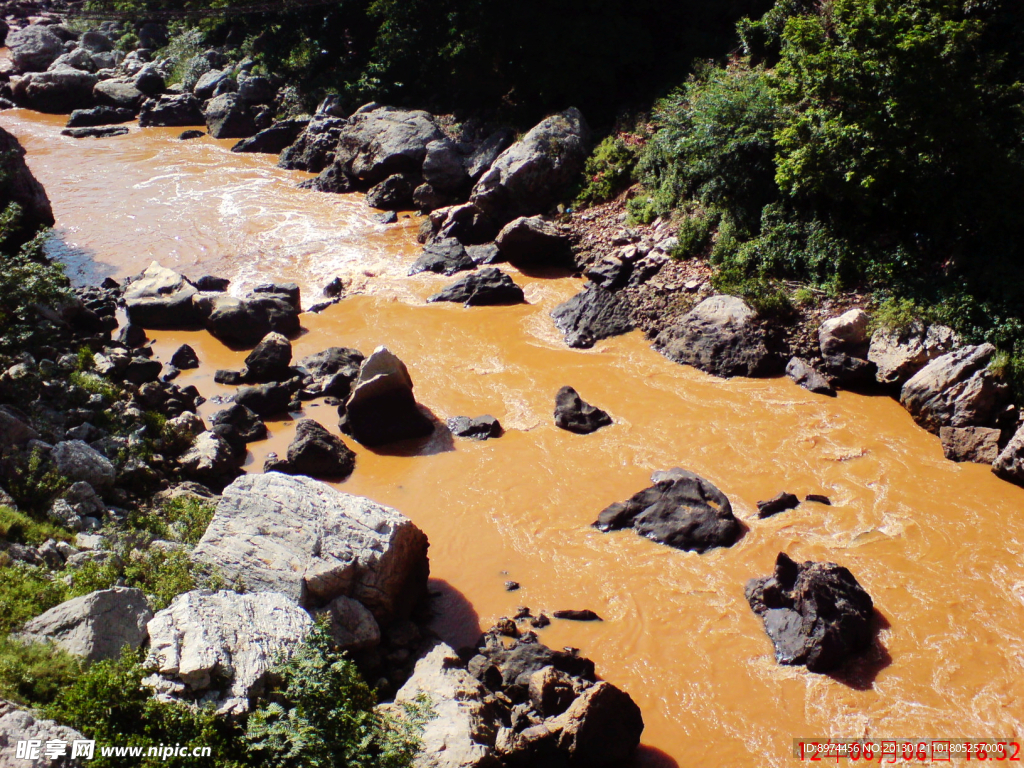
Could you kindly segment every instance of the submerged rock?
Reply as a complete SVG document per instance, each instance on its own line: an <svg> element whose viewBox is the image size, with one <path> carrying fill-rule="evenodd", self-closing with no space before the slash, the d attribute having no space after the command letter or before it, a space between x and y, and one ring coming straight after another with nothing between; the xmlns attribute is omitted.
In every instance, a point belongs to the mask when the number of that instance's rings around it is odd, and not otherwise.
<svg viewBox="0 0 1024 768"><path fill-rule="evenodd" d="M122 135L126 135L130 132L127 127L119 126L104 126L101 127L68 128L61 131L61 135L73 138L108 138Z"/></svg>
<svg viewBox="0 0 1024 768"><path fill-rule="evenodd" d="M771 499L764 501L758 501L756 505L758 509L758 517L764 519L797 507L800 503L799 499L796 495L786 492L781 492Z"/></svg>
<svg viewBox="0 0 1024 768"><path fill-rule="evenodd" d="M741 299L733 296L717 295L704 300L672 326L661 332L655 340L655 348L671 360L692 366L711 374L725 378L735 376L760 377L773 375L779 368L779 358L767 349L764 332L758 327L754 310Z"/></svg>
<svg viewBox="0 0 1024 768"><path fill-rule="evenodd" d="M654 485L636 494L627 501L613 504L601 512L593 526L604 532L608 532L632 527L638 534L679 549L695 551L702 553L712 548L733 546L743 530L733 514L729 499L713 484L695 474L679 468L662 472L655 472L651 478Z"/></svg>
<svg viewBox="0 0 1024 768"><path fill-rule="evenodd" d="M521 303L525 302L525 296L522 289L505 273L494 267L487 267L465 277L429 298L428 302L460 302L466 306L501 305Z"/></svg>
<svg viewBox="0 0 1024 768"><path fill-rule="evenodd" d="M567 346L577 348L590 348L599 340L630 332L634 329L629 302L621 295L590 282L583 291L554 308L551 313L557 328L563 332Z"/></svg>
<svg viewBox="0 0 1024 768"><path fill-rule="evenodd" d="M378 347L370 357L364 360L345 406L345 412L340 425L342 430L364 445L377 446L402 440L429 436L433 431L433 422L421 412L414 396L412 379L404 363L385 347Z"/></svg>
<svg viewBox="0 0 1024 768"><path fill-rule="evenodd" d="M409 275L413 275L427 271L450 276L460 271L475 269L476 264L468 254L466 248L454 238L436 241L425 247L421 255L410 268Z"/></svg>
<svg viewBox="0 0 1024 768"><path fill-rule="evenodd" d="M590 434L603 427L611 425L613 422L608 413L584 401L572 387L564 386L556 393L554 416L555 424L562 429L579 434Z"/></svg>
<svg viewBox="0 0 1024 768"><path fill-rule="evenodd" d="M783 553L779 553L773 576L751 579L745 586L745 595L752 609L763 621L765 630L775 647L776 660L781 664L806 666L811 672L826 672L842 664L851 657L866 650L872 642L873 600L847 569L834 563L795 562Z"/></svg>
<svg viewBox="0 0 1024 768"><path fill-rule="evenodd" d="M500 437L504 431L500 423L495 417L488 415L473 418L462 416L454 417L448 420L448 426L450 431L457 436L481 440Z"/></svg>
<svg viewBox="0 0 1024 768"><path fill-rule="evenodd" d="M105 106L100 106L89 109L74 110L66 123L67 128L106 126L128 122L134 119L134 110Z"/></svg>

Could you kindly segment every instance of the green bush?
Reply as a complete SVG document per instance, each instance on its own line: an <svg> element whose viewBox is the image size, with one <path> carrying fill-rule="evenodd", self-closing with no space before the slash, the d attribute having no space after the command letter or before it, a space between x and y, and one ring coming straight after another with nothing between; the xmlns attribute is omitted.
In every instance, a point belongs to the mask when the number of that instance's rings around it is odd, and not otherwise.
<svg viewBox="0 0 1024 768"><path fill-rule="evenodd" d="M418 733L427 714L423 707L408 711L406 717L392 718L375 709L376 697L360 676L354 664L336 649L324 624L318 623L302 646L274 671L282 684L272 697L282 699L260 707L250 716L246 736L260 764L280 768L401 768L409 766L419 747Z"/></svg>
<svg viewBox="0 0 1024 768"><path fill-rule="evenodd" d="M31 545L38 545L50 539L70 541L74 536L66 529L47 521L39 521L20 511L4 505L0 505L0 539L9 542Z"/></svg>
<svg viewBox="0 0 1024 768"><path fill-rule="evenodd" d="M7 563L0 567L0 636L4 636L27 621L64 601L68 596L66 585L52 576L46 569L18 563Z"/></svg>
<svg viewBox="0 0 1024 768"><path fill-rule="evenodd" d="M130 513L128 520L129 527L135 530L148 533L157 538L180 542L192 546L200 541L217 509L214 505L193 497L183 497L166 501L160 509L141 509Z"/></svg>
<svg viewBox="0 0 1024 768"><path fill-rule="evenodd" d="M612 200L635 182L635 170L643 140L639 135L628 133L619 133L603 138L585 164L579 191L575 199L575 206L581 208L606 202Z"/></svg>
<svg viewBox="0 0 1024 768"><path fill-rule="evenodd" d="M126 649L118 660L96 662L84 671L73 683L63 688L52 702L43 708L45 716L76 729L97 742L97 746L149 747L159 745L210 746L211 757L171 757L165 760L155 757L134 758L131 764L140 768L171 766L178 768L239 768L249 764L240 729L230 721L216 717L212 709L157 701L141 683L147 672L142 666L140 653ZM98 748L89 765L99 768L123 768L125 757L102 757Z"/></svg>
<svg viewBox="0 0 1024 768"><path fill-rule="evenodd" d="M25 643L5 636L0 639L0 698L31 706L37 706L50 703L82 673L82 662L51 643Z"/></svg>
<svg viewBox="0 0 1024 768"><path fill-rule="evenodd" d="M29 451L21 451L13 452L5 456L5 474L7 481L7 489L16 502L19 508L36 511L42 511L48 508L51 502L70 487L71 481L59 473L41 449L37 447Z"/></svg>

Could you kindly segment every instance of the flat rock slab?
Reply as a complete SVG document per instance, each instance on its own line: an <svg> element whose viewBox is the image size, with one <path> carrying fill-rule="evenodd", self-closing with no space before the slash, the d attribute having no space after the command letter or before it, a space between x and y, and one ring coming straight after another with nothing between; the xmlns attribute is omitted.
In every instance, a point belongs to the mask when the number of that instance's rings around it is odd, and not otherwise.
<svg viewBox="0 0 1024 768"><path fill-rule="evenodd" d="M710 482L691 472L678 468L665 471L655 472L651 478L654 485L636 494L627 501L614 503L601 512L593 526L605 533L632 527L638 534L679 549L703 552L716 547L728 547L735 543L743 529L734 515L728 497Z"/></svg>
<svg viewBox="0 0 1024 768"><path fill-rule="evenodd" d="M409 519L392 509L358 496L343 493L307 477L269 473L240 477L225 489L212 521L192 555L195 560L217 567L228 583L238 578L252 592L280 592L308 607L323 606L342 594L365 604L381 622L406 609L424 587L429 570L426 537Z"/></svg>
<svg viewBox="0 0 1024 768"><path fill-rule="evenodd" d="M940 438L945 457L953 461L981 463L992 465L1000 455L1000 443L1001 431L997 429L980 427L941 427L940 432Z"/></svg>

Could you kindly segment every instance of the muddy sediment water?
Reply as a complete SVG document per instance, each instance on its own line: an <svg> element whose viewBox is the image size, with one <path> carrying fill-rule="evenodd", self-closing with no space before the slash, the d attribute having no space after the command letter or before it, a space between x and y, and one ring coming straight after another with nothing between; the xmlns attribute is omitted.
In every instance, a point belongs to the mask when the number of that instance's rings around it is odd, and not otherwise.
<svg viewBox="0 0 1024 768"><path fill-rule="evenodd" d="M412 449L371 451L345 439L358 453L356 471L340 488L394 506L426 530L442 614L437 627L456 646L470 641L479 627L526 604L535 611L590 607L605 619L592 625L558 621L539 634L551 647L576 646L595 661L600 675L632 694L647 723L639 765L765 766L789 764L796 737L1010 737L1022 734L1024 684L1024 491L995 478L986 467L947 462L935 436L922 431L893 400L842 393L835 400L810 394L786 380L719 380L661 358L636 334L602 342L592 351L567 350L547 313L579 288L580 281L512 275L526 290L528 306L465 309L423 301L453 278L404 276L417 253L415 217L388 228L375 222L359 196L336 196L297 190L302 174L278 170L273 156L231 154L229 141L177 142L180 129L149 129L106 140L75 140L58 135L65 119L12 110L0 122L24 143L30 166L51 197L59 228L49 250L78 282L136 274L153 260L194 277L209 273L230 277L236 293L271 279L299 282L307 305L318 300L319 288L337 274L359 292L319 315L303 315L304 334L294 342L296 358L339 344L368 352L384 343L408 363L419 400L440 418L491 413L507 428L505 437L487 442L436 439ZM830 560L848 567L876 600L880 627L876 649L832 677L776 665L770 642L742 596L745 580L769 573L780 550L800 559ZM588 527L602 508L647 486L652 470L685 466L719 485L750 528L736 546L700 555L673 550L626 532L604 535ZM212 400L201 409L207 417L232 390L213 383L215 368L239 368L245 352L231 351L205 333L150 333L161 361L183 342L195 347L204 366L179 378ZM552 424L553 394L566 383L613 416L616 425L585 437L558 430ZM809 504L760 522L754 503L783 491L827 494L834 505ZM269 451L285 452L294 422L274 421L270 440L252 445L248 469L258 472ZM337 433L335 409L316 400L304 412ZM505 592L507 579L523 585L519 592Z"/></svg>

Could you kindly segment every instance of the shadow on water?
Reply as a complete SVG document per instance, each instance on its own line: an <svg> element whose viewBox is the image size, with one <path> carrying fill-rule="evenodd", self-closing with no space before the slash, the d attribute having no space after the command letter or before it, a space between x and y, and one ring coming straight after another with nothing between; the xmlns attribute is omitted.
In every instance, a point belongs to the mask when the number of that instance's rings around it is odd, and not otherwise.
<svg viewBox="0 0 1024 768"><path fill-rule="evenodd" d="M879 673L892 663L892 657L881 641L880 634L883 630L889 629L891 624L879 610L875 608L871 626L872 640L869 649L840 668L829 673L829 677L857 691L866 691L874 689L874 683Z"/></svg>
<svg viewBox="0 0 1024 768"><path fill-rule="evenodd" d="M443 641L455 649L475 646L481 635L481 631L479 615L466 597L450 583L441 579L431 578L428 583L432 616L431 627Z"/></svg>
<svg viewBox="0 0 1024 768"><path fill-rule="evenodd" d="M630 764L630 768L679 768L678 762L670 756L657 748L650 746L641 744L637 749Z"/></svg>
<svg viewBox="0 0 1024 768"><path fill-rule="evenodd" d="M454 438L444 421L423 405L419 403L419 410L433 422L434 428L432 433L426 437L402 440L378 446L363 446L374 453L385 456L406 457L427 456L450 452L456 450Z"/></svg>
<svg viewBox="0 0 1024 768"><path fill-rule="evenodd" d="M104 278L116 276L119 271L116 266L100 261L95 251L75 246L67 242L65 232L59 227L52 229L45 242L44 251L47 257L64 265L66 274L74 286L100 285Z"/></svg>

